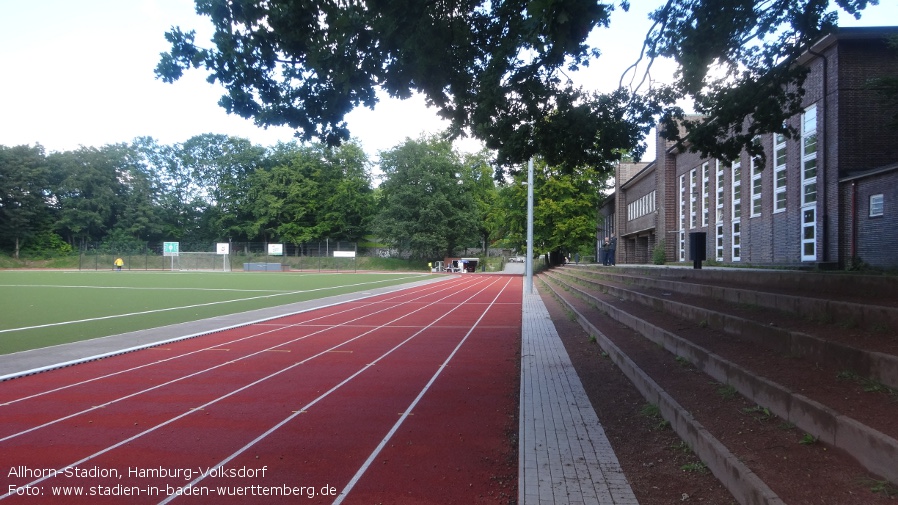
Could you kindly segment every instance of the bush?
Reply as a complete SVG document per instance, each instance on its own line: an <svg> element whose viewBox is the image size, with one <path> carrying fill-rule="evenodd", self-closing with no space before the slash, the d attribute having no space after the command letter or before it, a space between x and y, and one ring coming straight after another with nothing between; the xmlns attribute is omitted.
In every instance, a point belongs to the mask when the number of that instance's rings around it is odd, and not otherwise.
<svg viewBox="0 0 898 505"><path fill-rule="evenodd" d="M71 255L74 251L72 246L63 240L60 236L52 232L46 231L37 235L32 239L27 242L20 252L21 256L37 259L41 259Z"/></svg>
<svg viewBox="0 0 898 505"><path fill-rule="evenodd" d="M666 262L666 258L665 245L664 240L660 240L654 247L652 252L652 256L653 264L660 265L664 265Z"/></svg>

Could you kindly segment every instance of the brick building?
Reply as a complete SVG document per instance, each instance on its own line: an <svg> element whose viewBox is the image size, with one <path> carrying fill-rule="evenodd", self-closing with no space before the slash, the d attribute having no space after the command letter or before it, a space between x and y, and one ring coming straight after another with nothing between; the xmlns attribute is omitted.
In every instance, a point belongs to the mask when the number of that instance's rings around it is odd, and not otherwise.
<svg viewBox="0 0 898 505"><path fill-rule="evenodd" d="M898 110L867 84L872 77L898 76L898 49L888 46L887 37L898 37L898 27L845 28L818 41L798 62L809 67L802 112L787 121L800 133L791 140L779 135L764 135L758 139L768 158L763 170L745 153L732 163L702 158L697 153L679 152L664 138L656 138L656 160L642 164L621 163L617 169L614 195L606 200L599 217L599 238L612 231L618 235L617 263L651 263L653 250L663 251L667 261L690 262L691 236L705 234L705 258L726 264L847 267L858 261L884 269L898 269L898 126L892 124Z"/></svg>

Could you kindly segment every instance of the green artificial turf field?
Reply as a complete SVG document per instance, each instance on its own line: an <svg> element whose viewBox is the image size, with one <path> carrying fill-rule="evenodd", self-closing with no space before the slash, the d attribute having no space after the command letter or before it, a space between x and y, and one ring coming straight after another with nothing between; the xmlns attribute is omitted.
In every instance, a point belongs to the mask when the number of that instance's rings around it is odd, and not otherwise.
<svg viewBox="0 0 898 505"><path fill-rule="evenodd" d="M422 280L428 275L410 272L385 274L375 273L335 274L331 273L220 273L146 272L11 271L0 271L0 355L9 353L218 316Z"/></svg>

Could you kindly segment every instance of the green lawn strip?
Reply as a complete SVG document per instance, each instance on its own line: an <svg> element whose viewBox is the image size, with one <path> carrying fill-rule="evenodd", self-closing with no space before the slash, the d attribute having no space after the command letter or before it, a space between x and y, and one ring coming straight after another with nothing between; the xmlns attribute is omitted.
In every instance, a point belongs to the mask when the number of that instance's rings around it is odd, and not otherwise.
<svg viewBox="0 0 898 505"><path fill-rule="evenodd" d="M218 316L422 280L425 276L414 273L373 274L358 274L182 273L42 272L0 272L0 355L9 353Z"/></svg>

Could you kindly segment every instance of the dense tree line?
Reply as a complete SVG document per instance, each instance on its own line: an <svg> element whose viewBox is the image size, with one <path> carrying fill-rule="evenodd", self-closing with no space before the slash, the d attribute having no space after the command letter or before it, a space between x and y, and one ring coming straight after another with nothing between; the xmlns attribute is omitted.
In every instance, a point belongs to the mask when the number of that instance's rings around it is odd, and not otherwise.
<svg viewBox="0 0 898 505"><path fill-rule="evenodd" d="M447 140L437 135L411 139L380 154L381 182L375 189L371 162L358 144L351 142L332 147L316 143L290 143L264 148L241 138L207 134L173 145L161 145L151 138L137 138L132 143L48 153L40 146L0 147L0 249L16 256L68 252L88 246L120 251L168 241L182 242L182 250L208 250L216 242L279 242L297 245L328 239L355 242L369 236L389 247L398 256L433 259L459 254L467 248L499 247L525 251L526 197L520 177L498 184L493 177L495 161L488 151L472 154L458 154ZM588 255L594 242L598 190L602 189L596 169L581 169L564 175L540 161L537 172L537 206L536 219L537 253L577 251Z"/></svg>
<svg viewBox="0 0 898 505"><path fill-rule="evenodd" d="M357 241L366 233L375 208L369 163L359 145L350 142L337 148L291 143L264 149L242 138L205 134L176 145L162 145L150 138L135 139L132 143L80 148L73 151L48 153L40 146L0 147L0 248L17 255L22 251L63 251L99 244L120 249L170 240L205 249L215 241L281 241L294 244L321 239Z"/></svg>

